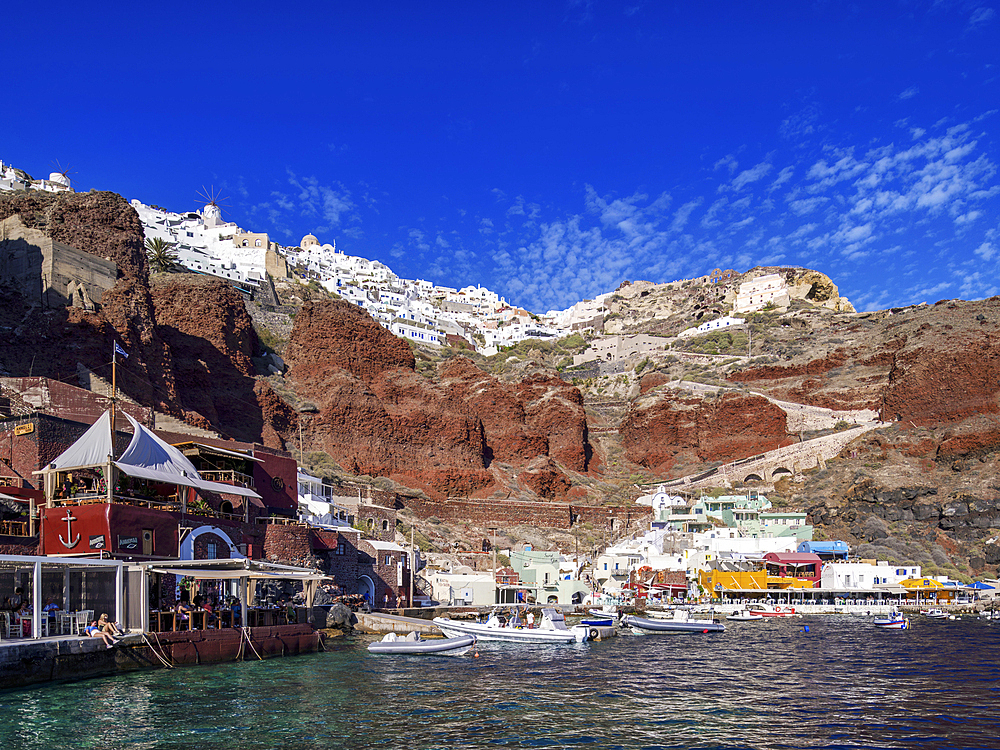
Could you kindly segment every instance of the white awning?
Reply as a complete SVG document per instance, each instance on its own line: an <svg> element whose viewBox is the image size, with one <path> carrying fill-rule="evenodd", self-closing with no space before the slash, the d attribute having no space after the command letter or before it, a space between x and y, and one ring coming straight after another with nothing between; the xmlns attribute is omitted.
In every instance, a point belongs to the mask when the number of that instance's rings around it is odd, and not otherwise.
<svg viewBox="0 0 1000 750"><path fill-rule="evenodd" d="M240 459L258 462L263 462L263 460L246 453L243 453L222 448L212 445L188 441L184 441L186 442L174 444L175 446L186 445L192 445L209 452Z"/></svg>
<svg viewBox="0 0 1000 750"><path fill-rule="evenodd" d="M243 569L220 569L186 568L152 567L148 569L153 572L192 578L200 580L230 580L244 578L255 580L323 581L332 579L328 576L317 573L308 573L302 574L291 572L251 570Z"/></svg>
<svg viewBox="0 0 1000 750"><path fill-rule="evenodd" d="M42 470L35 473L45 473L49 471L63 471L81 468L92 467L107 464L109 456L113 455L113 448L110 423L110 412L106 411L80 438Z"/></svg>

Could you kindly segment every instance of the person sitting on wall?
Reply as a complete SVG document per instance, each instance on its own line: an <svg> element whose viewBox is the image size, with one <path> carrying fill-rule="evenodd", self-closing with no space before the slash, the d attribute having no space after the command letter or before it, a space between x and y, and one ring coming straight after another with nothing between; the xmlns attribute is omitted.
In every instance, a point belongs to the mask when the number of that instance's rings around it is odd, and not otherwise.
<svg viewBox="0 0 1000 750"><path fill-rule="evenodd" d="M114 646L114 639L107 633L102 630L96 620L86 627L85 631L88 636L95 637L100 637L106 645L108 650Z"/></svg>
<svg viewBox="0 0 1000 750"><path fill-rule="evenodd" d="M118 624L116 622L110 621L108 614L103 613L98 620L98 625L102 631L110 635L113 639L117 639L124 637L124 633L118 628Z"/></svg>

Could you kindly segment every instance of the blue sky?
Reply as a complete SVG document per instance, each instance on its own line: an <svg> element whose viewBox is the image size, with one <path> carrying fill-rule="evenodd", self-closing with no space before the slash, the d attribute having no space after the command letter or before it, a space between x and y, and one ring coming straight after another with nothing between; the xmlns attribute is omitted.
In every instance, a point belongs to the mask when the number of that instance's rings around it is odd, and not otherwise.
<svg viewBox="0 0 1000 750"><path fill-rule="evenodd" d="M290 245L309 232L347 252L383 261L402 276L456 286L478 283L535 312L564 308L630 280L668 281L759 265L802 265L827 273L860 310L955 298L974 299L1000 294L1000 16L998 0L886 2L594 2L105 4L53 3L7 9L6 110L0 118L0 158L38 177L67 166L79 190L106 189L177 211L194 209L202 186L223 191L225 217Z"/></svg>

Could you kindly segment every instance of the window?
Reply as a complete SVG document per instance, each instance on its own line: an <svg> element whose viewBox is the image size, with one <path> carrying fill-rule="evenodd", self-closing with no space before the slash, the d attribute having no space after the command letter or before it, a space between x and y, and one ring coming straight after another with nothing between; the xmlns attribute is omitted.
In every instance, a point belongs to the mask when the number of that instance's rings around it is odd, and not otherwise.
<svg viewBox="0 0 1000 750"><path fill-rule="evenodd" d="M343 541L339 541L337 547L334 552L335 555L341 555L339 556L345 555L346 551L346 547Z"/></svg>
<svg viewBox="0 0 1000 750"><path fill-rule="evenodd" d="M383 518L382 525L382 530L385 531L388 529L388 521L384 519Z"/></svg>
<svg viewBox="0 0 1000 750"><path fill-rule="evenodd" d="M218 559L218 546L216 542L208 542L206 546L206 559Z"/></svg>
<svg viewBox="0 0 1000 750"><path fill-rule="evenodd" d="M384 562L385 565L388 566L392 565L392 559L391 555L385 555Z"/></svg>

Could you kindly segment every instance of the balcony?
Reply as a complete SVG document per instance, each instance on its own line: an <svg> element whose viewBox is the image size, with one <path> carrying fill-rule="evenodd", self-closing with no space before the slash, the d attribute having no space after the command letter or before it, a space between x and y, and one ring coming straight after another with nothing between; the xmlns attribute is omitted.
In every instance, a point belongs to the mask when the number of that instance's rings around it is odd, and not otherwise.
<svg viewBox="0 0 1000 750"><path fill-rule="evenodd" d="M171 512L182 512L182 503L174 496L159 496L155 497L122 495L116 494L113 499L113 504ZM244 514L229 513L215 510L202 501L188 504L186 510L186 515L190 515L244 521ZM70 498L55 499L51 502L53 507L77 506L109 503L106 494L84 494L74 496Z"/></svg>
<svg viewBox="0 0 1000 750"><path fill-rule="evenodd" d="M0 536L13 536L26 537L30 536L29 531L29 523L26 521L2 521L0 524Z"/></svg>
<svg viewBox="0 0 1000 750"><path fill-rule="evenodd" d="M199 471L200 476L207 481L231 484L249 489L254 489L254 481L252 476L233 470L228 470L224 471Z"/></svg>

